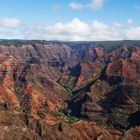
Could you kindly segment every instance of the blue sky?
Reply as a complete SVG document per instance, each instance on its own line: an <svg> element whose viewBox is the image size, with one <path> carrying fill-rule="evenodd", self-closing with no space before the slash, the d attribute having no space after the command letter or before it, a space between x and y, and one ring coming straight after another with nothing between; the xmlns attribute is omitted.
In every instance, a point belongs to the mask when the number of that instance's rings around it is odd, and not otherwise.
<svg viewBox="0 0 140 140"><path fill-rule="evenodd" d="M140 15L139 17L140 9L140 0L0 0L0 38L4 38L35 39L58 40L111 40L132 39L140 39Z"/></svg>

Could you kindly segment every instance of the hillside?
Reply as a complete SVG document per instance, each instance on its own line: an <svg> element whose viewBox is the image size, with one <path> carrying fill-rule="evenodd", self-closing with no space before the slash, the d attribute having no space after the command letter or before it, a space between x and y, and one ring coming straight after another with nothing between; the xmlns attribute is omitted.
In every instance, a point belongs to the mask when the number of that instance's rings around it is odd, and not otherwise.
<svg viewBox="0 0 140 140"><path fill-rule="evenodd" d="M140 137L140 119L140 94L140 41L124 41L80 42L68 42L28 40L0 40L0 117L0 139L12 140L9 138L18 139L56 140L54 139L62 140L66 138L73 140L101 140L99 139L108 140L118 140L122 139L129 140L130 138L136 140ZM13 133L10 137L9 133Z"/></svg>

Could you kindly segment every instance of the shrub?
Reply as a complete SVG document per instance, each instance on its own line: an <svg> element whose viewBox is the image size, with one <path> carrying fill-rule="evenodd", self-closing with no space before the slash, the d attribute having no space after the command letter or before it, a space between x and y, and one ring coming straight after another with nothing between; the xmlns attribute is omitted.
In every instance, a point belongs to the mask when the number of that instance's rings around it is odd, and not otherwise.
<svg viewBox="0 0 140 140"><path fill-rule="evenodd" d="M56 112L53 112L52 115L59 118L59 120L69 123L75 123L73 122L79 121L79 119L73 116L71 116L71 110L69 109L60 109Z"/></svg>

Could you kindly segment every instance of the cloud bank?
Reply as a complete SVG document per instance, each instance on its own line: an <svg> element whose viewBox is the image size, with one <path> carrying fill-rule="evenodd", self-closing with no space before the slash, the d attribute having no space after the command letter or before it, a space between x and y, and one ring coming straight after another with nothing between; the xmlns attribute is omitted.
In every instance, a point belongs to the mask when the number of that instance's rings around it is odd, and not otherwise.
<svg viewBox="0 0 140 140"><path fill-rule="evenodd" d="M20 21L18 19L14 19L4 18L2 19L0 19L0 26L9 27L11 28L15 28L19 26L20 25Z"/></svg>
<svg viewBox="0 0 140 140"><path fill-rule="evenodd" d="M104 23L100 21L94 20L90 23L89 24L80 20L76 18L71 21L66 23L59 22L54 24L55 25L43 24L26 24L21 21L17 19L0 19L0 38L3 39L27 39L52 40L73 41L82 41L109 40L113 40L132 39L140 39L140 26L133 26L133 20L128 19L124 24L118 23L120 22L115 22L110 25Z"/></svg>

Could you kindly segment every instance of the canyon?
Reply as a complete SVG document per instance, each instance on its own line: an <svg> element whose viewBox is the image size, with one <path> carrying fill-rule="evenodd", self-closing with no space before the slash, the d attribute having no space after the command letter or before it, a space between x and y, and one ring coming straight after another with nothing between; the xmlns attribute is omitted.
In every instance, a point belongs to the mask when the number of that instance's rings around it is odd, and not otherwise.
<svg viewBox="0 0 140 140"><path fill-rule="evenodd" d="M28 40L0 40L0 140L13 140L17 139L22 140L136 140L140 139L140 58L140 41L114 41L72 42Z"/></svg>

